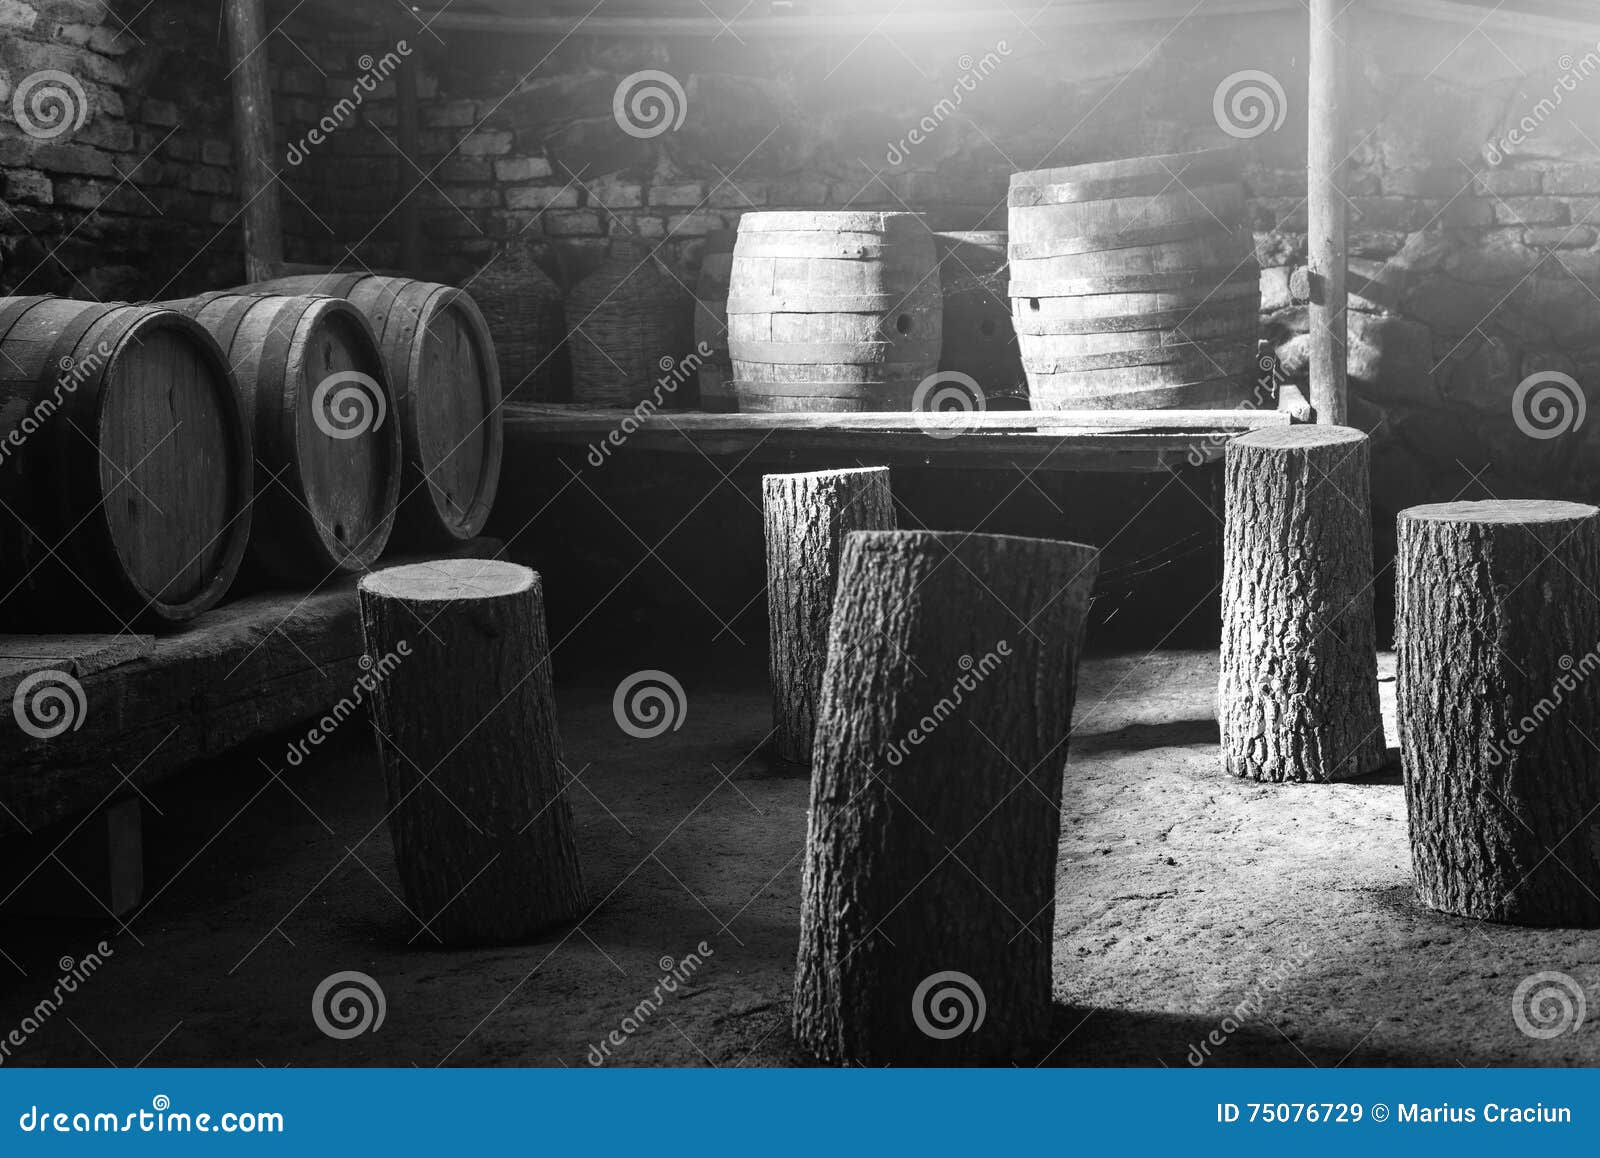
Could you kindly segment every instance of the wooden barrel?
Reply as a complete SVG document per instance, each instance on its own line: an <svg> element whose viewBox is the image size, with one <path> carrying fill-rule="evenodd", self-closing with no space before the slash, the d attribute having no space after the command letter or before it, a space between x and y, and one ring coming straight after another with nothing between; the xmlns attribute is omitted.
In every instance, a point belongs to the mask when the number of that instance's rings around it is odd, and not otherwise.
<svg viewBox="0 0 1600 1158"><path fill-rule="evenodd" d="M390 539L400 483L400 438L387 378L370 324L351 304L335 296L223 292L167 303L207 328L233 364L244 404L253 418L256 492L254 524L249 551L252 568L276 580L318 584L336 573L364 570L378 559Z"/></svg>
<svg viewBox="0 0 1600 1158"><path fill-rule="evenodd" d="M1007 235L1004 231L938 232L935 237L943 299L942 339L939 371L971 377L983 393L985 408L992 410L1027 409L1027 386L1012 320L1008 296Z"/></svg>
<svg viewBox="0 0 1600 1158"><path fill-rule="evenodd" d="M728 343L727 301L734 247L737 234L735 230L715 230L708 234L696 286L694 324L696 355L704 358L699 368L699 405L702 410L716 412L738 411L738 400L733 385ZM701 355L703 348L712 351L709 356Z"/></svg>
<svg viewBox="0 0 1600 1158"><path fill-rule="evenodd" d="M223 598L240 565L251 527L252 456L249 426L223 352L202 328L174 311L155 307L28 297L0 299L0 621L11 629L111 627L190 620Z"/></svg>
<svg viewBox="0 0 1600 1158"><path fill-rule="evenodd" d="M324 274L280 278L253 288L289 293L322 293L345 298L366 316L376 333L397 407L405 463L394 535L395 544L418 549L446 548L477 536L487 522L498 488L503 452L503 420L501 382L493 339L480 311L467 293L446 285L397 277L357 274Z"/></svg>
<svg viewBox="0 0 1600 1158"><path fill-rule="evenodd" d="M942 334L942 305L931 232L918 214L863 212L757 212L742 216L731 268L728 304L729 348L741 411L909 411L917 386L936 370Z"/></svg>
<svg viewBox="0 0 1600 1158"><path fill-rule="evenodd" d="M1137 158L1013 174L1009 199L1009 289L1012 317L1034 408L1230 408L1255 404L1255 347L1259 326L1259 275L1235 150L1227 149Z"/></svg>

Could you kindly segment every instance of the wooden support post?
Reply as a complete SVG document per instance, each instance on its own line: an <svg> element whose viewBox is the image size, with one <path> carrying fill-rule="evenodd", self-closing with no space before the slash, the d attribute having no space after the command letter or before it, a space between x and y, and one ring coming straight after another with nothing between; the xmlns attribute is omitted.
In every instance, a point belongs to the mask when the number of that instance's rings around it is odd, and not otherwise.
<svg viewBox="0 0 1600 1158"><path fill-rule="evenodd" d="M1308 188L1311 351L1310 360L1310 401L1319 424L1344 425L1348 418L1347 378L1348 340L1346 275L1348 207L1344 191L1347 145L1346 122L1346 41L1350 27L1344 13L1353 0L1310 0Z"/></svg>
<svg viewBox="0 0 1600 1158"><path fill-rule="evenodd" d="M360 581L359 599L375 725L385 774L397 868L406 902L432 935L449 944L521 940L579 915L584 903L553 694L542 589L538 575L524 567L495 561L463 559L421 563L375 572Z"/></svg>
<svg viewBox="0 0 1600 1158"><path fill-rule="evenodd" d="M816 733L807 843L802 870L802 913L792 1026L799 1041L819 1057L834 1062L951 1064L1024 1058L1049 1023L1060 802L1081 640L1098 561L1094 547L1018 537L924 532L862 532L846 537Z"/></svg>
<svg viewBox="0 0 1600 1158"><path fill-rule="evenodd" d="M846 533L861 530L890 530L896 525L888 468L878 467L763 476L764 510L768 579L769 667L773 699L774 750L781 759L801 764L810 763L817 704L826 660L828 629L837 583L839 557Z"/></svg>
<svg viewBox="0 0 1600 1158"><path fill-rule="evenodd" d="M400 239L399 264L409 277L421 276L422 253L419 208L415 188L421 179L419 134L418 73L421 67L421 53L412 52L394 75L396 90L396 123L397 141L403 155L398 190L401 199L397 216ZM397 44L404 43L406 28L397 21L391 24Z"/></svg>
<svg viewBox="0 0 1600 1158"><path fill-rule="evenodd" d="M1370 773L1381 767L1386 753L1378 694L1374 626L1368 438L1352 428L1302 425L1254 432L1231 441L1226 448L1226 500L1222 633L1218 709L1224 765L1229 773L1262 781L1338 781Z"/></svg>
<svg viewBox="0 0 1600 1158"><path fill-rule="evenodd" d="M266 38L269 34L264 15L264 0L225 0L224 7L234 111L234 156L242 211L247 281L254 282L270 278L284 258L281 204L276 175L278 158L269 81Z"/></svg>
<svg viewBox="0 0 1600 1158"><path fill-rule="evenodd" d="M144 897L144 873L141 802L138 796L118 798L85 817L66 820L23 837L8 837L0 867L0 895L8 912L21 916L103 919L109 914L121 919L137 909Z"/></svg>
<svg viewBox="0 0 1600 1158"><path fill-rule="evenodd" d="M1600 926L1600 754L1600 603L1600 520L1593 505L1530 500L1448 503L1409 508L1398 516L1397 699L1415 884L1421 902L1449 914L1528 925Z"/></svg>

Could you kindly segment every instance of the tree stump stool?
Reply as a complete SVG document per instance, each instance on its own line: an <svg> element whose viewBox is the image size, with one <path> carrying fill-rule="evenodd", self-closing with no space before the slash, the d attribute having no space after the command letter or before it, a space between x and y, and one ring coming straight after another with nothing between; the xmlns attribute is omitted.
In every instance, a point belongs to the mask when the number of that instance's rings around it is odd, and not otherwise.
<svg viewBox="0 0 1600 1158"><path fill-rule="evenodd" d="M552 687L540 576L525 567L497 561L453 559L397 567L369 574L358 587L367 665L362 684L372 695L372 712L387 788L390 826L403 896L416 917L445 943L505 942L521 939L578 916L584 903Z"/></svg>
<svg viewBox="0 0 1600 1158"><path fill-rule="evenodd" d="M888 468L879 467L763 476L769 619L769 663L773 698L774 750L781 759L802 764L810 762L817 703L825 665L828 627L833 607L840 553L846 533L862 530L890 530L896 526Z"/></svg>
<svg viewBox="0 0 1600 1158"><path fill-rule="evenodd" d="M1455 915L1527 925L1600 925L1600 702L1600 521L1593 505L1533 500L1447 503L1409 508L1398 515L1397 699L1413 866L1418 897L1427 906Z"/></svg>
<svg viewBox="0 0 1600 1158"><path fill-rule="evenodd" d="M1351 779L1379 769L1386 752L1377 683L1367 436L1350 428L1302 425L1259 430L1230 441L1225 452L1226 517L1218 716L1224 765L1230 774L1262 781L1326 782Z"/></svg>
<svg viewBox="0 0 1600 1158"><path fill-rule="evenodd" d="M1059 813L1078 655L1098 559L1093 547L1016 537L916 532L852 533L843 551L816 734L808 833L802 873L802 919L793 1013L795 1036L820 1058L833 1062L954 1064L1012 1059L1030 1049L1049 1021Z"/></svg>

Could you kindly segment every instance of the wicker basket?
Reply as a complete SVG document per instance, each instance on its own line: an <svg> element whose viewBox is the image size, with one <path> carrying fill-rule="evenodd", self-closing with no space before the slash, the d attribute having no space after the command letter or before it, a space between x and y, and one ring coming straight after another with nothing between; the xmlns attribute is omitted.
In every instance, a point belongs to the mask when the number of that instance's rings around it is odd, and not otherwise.
<svg viewBox="0 0 1600 1158"><path fill-rule="evenodd" d="M658 379L677 380L673 372L690 346L693 298L657 261L646 244L636 237L615 236L601 265L573 289L566 307L573 374L573 401L594 406L632 406L656 395ZM664 394L661 405L680 407L695 403L693 375Z"/></svg>
<svg viewBox="0 0 1600 1158"><path fill-rule="evenodd" d="M537 243L513 240L470 281L468 288L490 327L497 353L504 397L508 400L531 401L564 401L570 396L571 366L567 348L565 314L561 289L542 269L537 258L542 247Z"/></svg>

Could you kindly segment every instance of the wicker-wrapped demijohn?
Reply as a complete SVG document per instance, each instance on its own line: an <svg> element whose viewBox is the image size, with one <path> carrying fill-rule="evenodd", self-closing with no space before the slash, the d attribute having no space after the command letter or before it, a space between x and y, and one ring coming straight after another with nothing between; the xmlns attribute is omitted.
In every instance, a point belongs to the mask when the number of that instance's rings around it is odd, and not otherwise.
<svg viewBox="0 0 1600 1158"><path fill-rule="evenodd" d="M0 297L0 630L121 628L188 620L221 600L237 572L249 538L253 484L250 428L224 354L199 325L168 308L30 297Z"/></svg>
<svg viewBox="0 0 1600 1158"><path fill-rule="evenodd" d="M1262 403L1253 397L1259 304L1259 276L1236 152L1226 148L1193 153L1142 157L1013 174L1009 197L1009 293L1021 353L1035 409L1123 408L1127 409L1226 408Z"/></svg>
<svg viewBox="0 0 1600 1158"><path fill-rule="evenodd" d="M377 338L395 402L403 448L404 470L393 537L396 545L417 549L446 549L475 537L486 523L497 492L503 451L503 419L500 374L490 331L471 295L451 286L407 278L354 272L280 278L255 288L287 293L323 293L345 298L368 319Z"/></svg>
<svg viewBox="0 0 1600 1158"><path fill-rule="evenodd" d="M942 302L931 232L919 214L867 212L756 212L742 216L730 274L728 302L729 347L741 411L902 411L912 409L917 389L937 368L942 331Z"/></svg>
<svg viewBox="0 0 1600 1158"><path fill-rule="evenodd" d="M256 574L279 581L319 584L336 573L363 570L377 560L390 540L400 483L400 439L387 378L370 324L348 301L327 295L219 292L167 304L201 324L214 337L234 368L243 403L253 420L256 498L249 557Z"/></svg>
<svg viewBox="0 0 1600 1158"><path fill-rule="evenodd" d="M593 406L630 407L648 399L665 406L682 407L694 404L692 378L682 384L675 370L691 346L693 299L683 285L662 266L646 242L629 233L615 233L602 263L570 291L566 311L573 376L573 401Z"/></svg>
<svg viewBox="0 0 1600 1158"><path fill-rule="evenodd" d="M469 288L493 336L505 400L536 402L565 401L571 388L571 365L566 343L564 293L540 263L544 245L518 238L510 242L472 278Z"/></svg>

